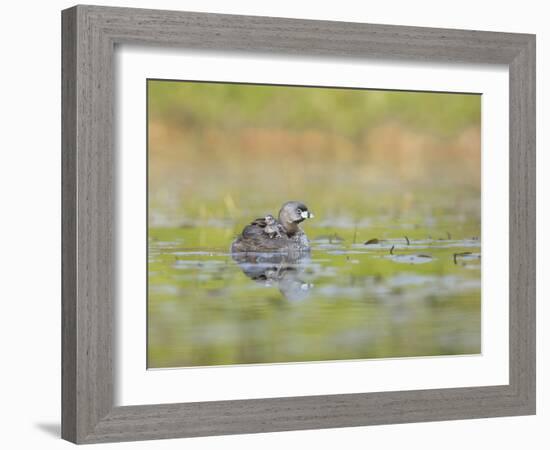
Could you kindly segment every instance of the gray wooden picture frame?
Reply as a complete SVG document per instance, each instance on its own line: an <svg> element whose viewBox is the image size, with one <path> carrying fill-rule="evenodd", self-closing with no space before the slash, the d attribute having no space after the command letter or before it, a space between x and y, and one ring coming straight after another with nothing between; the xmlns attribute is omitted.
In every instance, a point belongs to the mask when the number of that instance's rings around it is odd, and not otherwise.
<svg viewBox="0 0 550 450"><path fill-rule="evenodd" d="M88 6L77 6L62 12L62 438L77 443L88 443L278 431L535 414L535 35L336 22ZM510 177L509 384L496 386L205 402L128 406L114 406L113 362L115 261L114 249L115 179L113 55L117 44L140 44L193 49L354 58L376 58L508 65L510 85L509 158Z"/></svg>

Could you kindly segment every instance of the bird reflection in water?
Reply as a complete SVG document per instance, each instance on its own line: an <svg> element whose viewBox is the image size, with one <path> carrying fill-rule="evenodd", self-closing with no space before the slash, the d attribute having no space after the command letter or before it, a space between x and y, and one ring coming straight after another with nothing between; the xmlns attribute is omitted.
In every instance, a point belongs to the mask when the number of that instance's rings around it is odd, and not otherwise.
<svg viewBox="0 0 550 450"><path fill-rule="evenodd" d="M292 301L297 301L305 299L309 294L313 285L305 280L305 270L310 260L309 252L262 253L257 253L249 252L247 253L233 253L232 258L240 267L244 274L252 280L266 286L273 286L277 287L285 298Z"/></svg>

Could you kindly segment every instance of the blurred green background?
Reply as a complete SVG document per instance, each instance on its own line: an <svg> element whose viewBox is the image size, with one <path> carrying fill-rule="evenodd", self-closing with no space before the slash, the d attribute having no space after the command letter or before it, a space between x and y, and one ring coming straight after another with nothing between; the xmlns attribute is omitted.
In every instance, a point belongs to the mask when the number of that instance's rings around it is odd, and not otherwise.
<svg viewBox="0 0 550 450"><path fill-rule="evenodd" d="M475 95L207 83L148 80L148 214L149 220L148 367L164 367L480 353L480 136L481 96ZM250 279L245 266L235 263L228 252L232 240L250 220L268 213L276 214L283 201L302 200L317 217L302 224L314 247L310 258L287 265L264 263L261 279ZM364 245L371 238L379 242Z"/></svg>

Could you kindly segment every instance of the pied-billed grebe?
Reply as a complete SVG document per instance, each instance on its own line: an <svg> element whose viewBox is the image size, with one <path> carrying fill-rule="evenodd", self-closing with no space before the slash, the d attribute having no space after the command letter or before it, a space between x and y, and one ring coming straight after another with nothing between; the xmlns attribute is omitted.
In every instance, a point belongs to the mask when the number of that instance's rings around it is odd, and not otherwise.
<svg viewBox="0 0 550 450"><path fill-rule="evenodd" d="M309 242L306 235L298 225L306 219L315 217L309 211L306 205L301 202L295 201L290 201L283 204L279 212L278 219L272 226L275 226L281 235L276 238L272 238L266 230L269 221L264 217L255 220L244 228L241 234L236 238L231 247L231 252L262 252L285 251L309 251Z"/></svg>

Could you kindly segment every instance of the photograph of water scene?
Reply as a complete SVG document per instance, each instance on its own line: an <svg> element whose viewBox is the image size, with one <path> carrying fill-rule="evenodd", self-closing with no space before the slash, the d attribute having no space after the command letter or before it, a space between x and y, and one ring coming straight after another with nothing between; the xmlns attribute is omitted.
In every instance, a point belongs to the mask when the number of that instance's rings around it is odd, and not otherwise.
<svg viewBox="0 0 550 450"><path fill-rule="evenodd" d="M147 159L148 163L147 222L147 364L150 369L166 368L479 354L481 350L481 100L480 94L424 92L162 80L148 79L147 84Z"/></svg>

